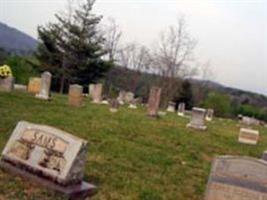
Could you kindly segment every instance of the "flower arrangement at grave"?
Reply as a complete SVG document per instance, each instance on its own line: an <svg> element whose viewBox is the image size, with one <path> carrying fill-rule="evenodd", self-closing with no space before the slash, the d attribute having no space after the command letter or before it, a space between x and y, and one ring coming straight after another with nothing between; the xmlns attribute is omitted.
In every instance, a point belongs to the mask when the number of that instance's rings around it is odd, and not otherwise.
<svg viewBox="0 0 267 200"><path fill-rule="evenodd" d="M12 71L10 67L11 66L5 65L1 66L0 67L0 78L4 79L5 78L13 76L12 73Z"/></svg>

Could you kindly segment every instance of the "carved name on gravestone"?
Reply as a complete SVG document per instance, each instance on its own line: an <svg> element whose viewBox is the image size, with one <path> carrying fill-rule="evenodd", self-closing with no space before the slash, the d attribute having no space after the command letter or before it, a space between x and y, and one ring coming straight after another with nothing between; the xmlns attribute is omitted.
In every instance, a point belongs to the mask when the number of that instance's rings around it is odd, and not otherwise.
<svg viewBox="0 0 267 200"><path fill-rule="evenodd" d="M207 187L205 196L205 200L267 200L267 162L263 160L252 158L246 157L224 156L220 156L215 159L213 163Z"/></svg>
<svg viewBox="0 0 267 200"><path fill-rule="evenodd" d="M51 82L52 76L50 72L44 72L43 74L42 72L41 79L41 85L40 90L38 94L36 94L36 98L47 100L50 98L50 92Z"/></svg>
<svg viewBox="0 0 267 200"><path fill-rule="evenodd" d="M69 105L78 107L83 105L83 99L84 101L83 92L83 87L77 84L73 84L75 85L70 85L69 89L68 100Z"/></svg>
<svg viewBox="0 0 267 200"><path fill-rule="evenodd" d="M208 121L212 121L214 113L214 110L212 109L207 109L206 115L205 119Z"/></svg>
<svg viewBox="0 0 267 200"><path fill-rule="evenodd" d="M102 99L102 88L103 88L102 84L95 84L94 87L92 94L93 103L99 103L97 104L101 103Z"/></svg>
<svg viewBox="0 0 267 200"><path fill-rule="evenodd" d="M14 77L10 76L5 78L0 78L0 91L9 92L11 92L14 88Z"/></svg>
<svg viewBox="0 0 267 200"><path fill-rule="evenodd" d="M150 92L148 102L148 115L152 117L157 117L158 115L158 111L160 103L161 93L161 88L157 87L152 87L150 90Z"/></svg>
<svg viewBox="0 0 267 200"><path fill-rule="evenodd" d="M258 143L259 137L259 131L251 129L245 128L241 128L239 134L239 135L238 141L241 143L256 145Z"/></svg>
<svg viewBox="0 0 267 200"><path fill-rule="evenodd" d="M198 108L194 107L192 111L192 113L191 120L189 124L187 124L187 127L196 129L201 130L205 130L208 128L205 125L205 116L206 110L201 108Z"/></svg>
<svg viewBox="0 0 267 200"><path fill-rule="evenodd" d="M27 89L29 93L31 93L36 94L40 92L41 84L41 78L35 77L31 77L29 80L28 87Z"/></svg>
<svg viewBox="0 0 267 200"><path fill-rule="evenodd" d="M179 103L178 108L178 113L177 111L178 116L184 116L185 112L185 103Z"/></svg>
<svg viewBox="0 0 267 200"><path fill-rule="evenodd" d="M83 182L84 168L86 159L87 147L87 143L86 141L61 130L48 126L35 124L23 121L20 121L17 125L3 151L0 163L0 166L5 169L14 173L36 180L45 185L61 192L68 193L71 195L73 186L73 190L79 190L76 192L87 192L94 187L87 183Z"/></svg>
<svg viewBox="0 0 267 200"><path fill-rule="evenodd" d="M170 112L175 112L175 103L173 102L169 102L168 104L167 111Z"/></svg>

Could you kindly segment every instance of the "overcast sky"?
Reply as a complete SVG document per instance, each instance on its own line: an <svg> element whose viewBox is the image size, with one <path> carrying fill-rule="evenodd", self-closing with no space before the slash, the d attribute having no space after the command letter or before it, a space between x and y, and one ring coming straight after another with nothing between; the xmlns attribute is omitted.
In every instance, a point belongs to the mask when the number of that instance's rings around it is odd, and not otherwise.
<svg viewBox="0 0 267 200"><path fill-rule="evenodd" d="M178 15L185 15L189 30L192 36L198 40L198 44L195 52L195 56L200 62L211 61L211 68L214 75L213 80L217 81L225 85L258 92L267 95L267 0L182 0L97 0L94 11L104 16L104 18L113 17L122 29L124 35L123 40L128 42L135 41L149 46L157 41L159 33L170 25L176 23ZM53 14L66 8L66 0L0 0L0 21L12 26L37 38L37 33L36 29L37 25L42 25L55 19Z"/></svg>

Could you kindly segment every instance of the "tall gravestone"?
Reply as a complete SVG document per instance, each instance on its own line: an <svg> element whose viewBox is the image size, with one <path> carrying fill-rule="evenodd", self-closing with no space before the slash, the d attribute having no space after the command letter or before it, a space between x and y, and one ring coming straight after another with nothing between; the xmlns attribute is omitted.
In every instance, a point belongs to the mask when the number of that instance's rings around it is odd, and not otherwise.
<svg viewBox="0 0 267 200"><path fill-rule="evenodd" d="M206 130L207 128L205 124L205 116L206 110L201 108L198 108L194 107L192 111L192 113L191 120L189 124L187 124L187 127L196 129L201 130Z"/></svg>
<svg viewBox="0 0 267 200"><path fill-rule="evenodd" d="M213 163L205 195L205 200L267 200L267 162L259 159L246 157L224 156L220 156L215 159Z"/></svg>
<svg viewBox="0 0 267 200"><path fill-rule="evenodd" d="M28 85L27 90L29 93L38 94L40 92L41 84L41 78L37 77L31 77L29 80L29 81Z"/></svg>
<svg viewBox="0 0 267 200"><path fill-rule="evenodd" d="M205 118L207 121L212 121L214 113L214 110L212 109L207 109L206 115Z"/></svg>
<svg viewBox="0 0 267 200"><path fill-rule="evenodd" d="M84 101L83 92L83 87L77 84L73 84L75 85L70 85L69 90L68 97L68 101L69 105L78 107L82 106Z"/></svg>
<svg viewBox="0 0 267 200"><path fill-rule="evenodd" d="M6 145L2 153L2 156L0 162L0 167L12 173L20 175L30 180L36 181L41 184L49 188L63 193L69 196L74 196L80 194L87 194L92 193L95 187L83 181L85 163L86 161L87 147L87 143L86 141L61 130L48 126L35 124L24 121L20 121L17 125Z"/></svg>
<svg viewBox="0 0 267 200"><path fill-rule="evenodd" d="M50 99L50 92L51 82L52 76L50 72L44 72L43 74L42 72L41 79L41 87L39 93L37 94L36 95L37 98L46 100Z"/></svg>
<svg viewBox="0 0 267 200"><path fill-rule="evenodd" d="M170 112L175 112L175 103L173 102L168 102L168 104L167 111Z"/></svg>
<svg viewBox="0 0 267 200"><path fill-rule="evenodd" d="M14 88L14 77L10 76L5 78L0 78L0 91L9 92L11 92Z"/></svg>
<svg viewBox="0 0 267 200"><path fill-rule="evenodd" d="M102 88L103 88L102 84L95 84L92 95L93 103L97 103L100 104L102 100Z"/></svg>
<svg viewBox="0 0 267 200"><path fill-rule="evenodd" d="M88 93L91 98L95 87L95 84L89 84L88 90L89 89Z"/></svg>
<svg viewBox="0 0 267 200"><path fill-rule="evenodd" d="M152 87L150 90L150 92L148 102L148 116L153 117L157 117L158 115L158 111L160 103L161 93L161 88L157 87Z"/></svg>
<svg viewBox="0 0 267 200"><path fill-rule="evenodd" d="M184 116L185 114L185 103L179 103L178 108L178 113L177 111L178 116Z"/></svg>

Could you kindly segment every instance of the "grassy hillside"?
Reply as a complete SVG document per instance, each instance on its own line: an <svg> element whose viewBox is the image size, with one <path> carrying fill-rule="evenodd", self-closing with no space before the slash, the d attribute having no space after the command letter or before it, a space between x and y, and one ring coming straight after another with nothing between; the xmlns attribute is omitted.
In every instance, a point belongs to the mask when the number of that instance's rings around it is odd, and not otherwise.
<svg viewBox="0 0 267 200"><path fill-rule="evenodd" d="M82 108L72 108L67 105L67 96L54 95L53 101L48 102L36 99L28 94L15 92L13 93L0 93L0 151L2 151L12 131L19 120L26 120L31 122L50 125L72 133L89 141L89 151L87 162L85 180L92 182L98 186L98 192L91 200L99 200L114 199L132 200L136 199L147 200L171 199L176 200L202 200L212 160L217 155L243 155L260 157L267 145L267 129L258 126L261 135L259 144L255 146L244 145L237 142L239 128L236 121L216 119L208 124L208 131L200 132L184 128L189 119L179 117L172 113L158 120L147 118L145 109L131 110L125 107L121 108L118 113L110 113L106 105L95 105L86 100L86 106ZM60 195L39 187L35 184L17 177L8 174L0 169L0 200L13 200L34 199L51 200L64 198Z"/></svg>

